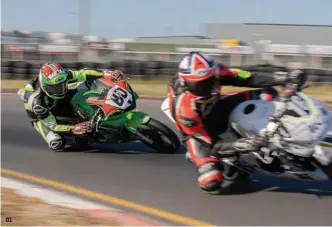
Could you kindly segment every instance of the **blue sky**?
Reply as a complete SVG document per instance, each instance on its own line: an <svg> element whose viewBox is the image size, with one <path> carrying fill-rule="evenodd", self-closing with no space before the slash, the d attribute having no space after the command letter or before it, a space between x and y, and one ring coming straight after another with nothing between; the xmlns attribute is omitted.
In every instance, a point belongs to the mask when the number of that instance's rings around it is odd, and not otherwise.
<svg viewBox="0 0 332 227"><path fill-rule="evenodd" d="M317 24L332 25L332 0L169 0L165 1L141 0L90 0L90 28L89 35L96 35L111 38L143 36L178 35L193 35L202 34L202 25L207 22L230 23L242 23L246 22L265 23ZM1 0L1 23L2 29L36 30L54 32L71 32L76 33L79 31L78 24L78 2L81 0Z"/></svg>

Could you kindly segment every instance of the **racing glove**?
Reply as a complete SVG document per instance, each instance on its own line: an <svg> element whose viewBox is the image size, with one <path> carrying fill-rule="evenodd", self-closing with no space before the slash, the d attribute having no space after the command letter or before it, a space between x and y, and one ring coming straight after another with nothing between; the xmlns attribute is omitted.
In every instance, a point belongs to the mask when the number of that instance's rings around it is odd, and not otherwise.
<svg viewBox="0 0 332 227"><path fill-rule="evenodd" d="M306 87L305 84L307 79L307 75L304 71L298 70L293 70L289 72L288 71L287 75L282 72L278 72L276 73L280 75L282 74L286 75L285 83L282 90L279 94L279 96L277 100L284 104L284 108L280 109L280 111L274 113L270 118L273 121L277 121L283 114L287 107L286 103L288 102L293 95L295 93L301 90Z"/></svg>
<svg viewBox="0 0 332 227"><path fill-rule="evenodd" d="M247 153L255 151L259 151L260 149L261 148L268 145L268 139L267 137L257 136L252 136L254 137L242 138L237 140L233 142L225 142L221 140L216 143L215 144L212 149L211 154L213 156L220 157L218 156L229 157L235 156L242 153Z"/></svg>
<svg viewBox="0 0 332 227"><path fill-rule="evenodd" d="M300 70L293 70L289 72L289 78L290 82L291 82L301 87L304 85L307 79L307 75L304 71Z"/></svg>
<svg viewBox="0 0 332 227"><path fill-rule="evenodd" d="M119 70L104 70L102 71L104 78L106 78L111 80L118 81L123 80L124 76L122 72Z"/></svg>
<svg viewBox="0 0 332 227"><path fill-rule="evenodd" d="M304 71L300 70L293 70L289 71L278 71L273 73L274 77L279 79L280 80L287 82L291 84L298 85L296 86L302 87L305 83L307 79L307 75Z"/></svg>
<svg viewBox="0 0 332 227"><path fill-rule="evenodd" d="M73 130L72 128L72 133L77 136L83 136L87 134L95 132L97 127L97 123L96 120L98 115L96 113L96 115L92 117L89 121L85 121L78 124L74 126Z"/></svg>
<svg viewBox="0 0 332 227"><path fill-rule="evenodd" d="M72 128L72 133L75 135L80 136L87 135L85 134L91 133L95 131L95 123L94 125L93 121L86 121L75 125L73 129Z"/></svg>

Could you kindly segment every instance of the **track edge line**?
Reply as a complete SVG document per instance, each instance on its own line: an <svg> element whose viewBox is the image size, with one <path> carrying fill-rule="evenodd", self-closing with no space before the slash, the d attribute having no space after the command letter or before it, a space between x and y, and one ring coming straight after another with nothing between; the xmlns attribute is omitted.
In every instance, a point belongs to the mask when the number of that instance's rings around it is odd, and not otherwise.
<svg viewBox="0 0 332 227"><path fill-rule="evenodd" d="M125 207L131 209L141 212L176 223L193 226L215 226L215 225L201 221L188 217L182 216L165 211L155 208L140 204L125 200L115 197L104 194L91 191L86 189L73 186L59 182L26 174L9 169L1 168L1 174L6 174L18 178L42 184L49 186L53 188L59 189L76 194L81 195L113 204L121 207Z"/></svg>

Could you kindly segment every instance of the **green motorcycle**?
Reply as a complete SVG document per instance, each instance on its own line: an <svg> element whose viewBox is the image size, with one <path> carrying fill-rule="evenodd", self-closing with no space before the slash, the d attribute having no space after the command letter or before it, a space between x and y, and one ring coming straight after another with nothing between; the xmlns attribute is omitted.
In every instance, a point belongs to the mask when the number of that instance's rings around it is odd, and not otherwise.
<svg viewBox="0 0 332 227"><path fill-rule="evenodd" d="M180 147L180 141L175 132L161 122L153 118L146 113L136 108L136 102L139 97L126 80L123 80L114 82L103 78L93 82L94 86L89 90L78 91L71 99L70 103L73 108L73 112L77 114L76 117L67 118L66 122L74 124L82 120L85 117L80 113L84 112L84 105L81 105L82 101L88 103L94 110L94 120L96 123L96 132L91 135L88 135L85 141L89 140L95 143L110 144L130 142L139 140L144 144L157 151L163 153L177 153ZM70 87L77 87L77 84L71 84Z"/></svg>

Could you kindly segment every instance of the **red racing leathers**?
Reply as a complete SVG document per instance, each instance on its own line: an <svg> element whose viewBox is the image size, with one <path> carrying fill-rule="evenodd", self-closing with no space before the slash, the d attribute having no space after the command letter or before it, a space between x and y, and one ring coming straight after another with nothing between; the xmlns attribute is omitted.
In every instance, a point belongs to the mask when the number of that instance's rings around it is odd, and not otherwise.
<svg viewBox="0 0 332 227"><path fill-rule="evenodd" d="M244 71L248 74L244 77L240 77L238 72L230 69L223 64L219 64L218 88L208 97L198 97L186 90L185 86L183 85L178 77L174 77L169 87L168 97L170 98L170 111L176 123L176 127L183 135L191 157L198 170L198 182L201 188L211 193L217 192L221 182L223 181L223 177L219 167L218 159L210 156L211 149L219 142L219 148L224 149L230 146L233 147L238 145L235 144L222 142L222 146L220 146L220 139L217 135L223 132L227 129L228 121L228 116L234 107L245 100L254 99L261 99L272 100L278 93L272 88L254 90L250 90L233 95L227 96L220 96L220 90L223 85L230 85L244 87L265 87L284 84L285 79L278 80L272 73L251 73Z"/></svg>

